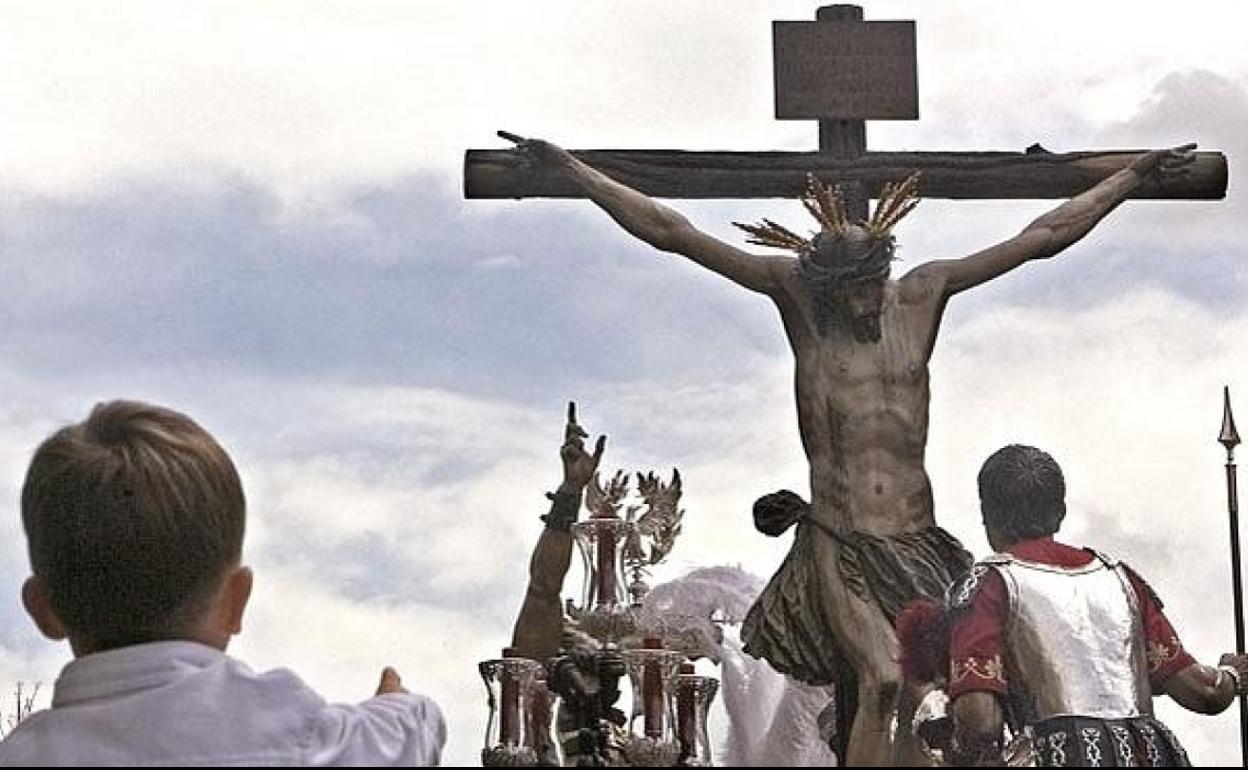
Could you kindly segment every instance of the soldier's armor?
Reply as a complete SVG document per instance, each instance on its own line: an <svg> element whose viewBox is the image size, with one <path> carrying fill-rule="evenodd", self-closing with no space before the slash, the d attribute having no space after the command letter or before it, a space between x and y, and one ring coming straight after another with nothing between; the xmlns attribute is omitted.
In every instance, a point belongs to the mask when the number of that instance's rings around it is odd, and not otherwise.
<svg viewBox="0 0 1248 770"><path fill-rule="evenodd" d="M1009 599L1005 638L1009 702L1013 719L1025 725L1056 717L1075 715L1105 719L1123 719L1152 715L1152 703L1139 600L1122 565L1098 553L1085 567L1062 567L1025 561L1009 555L995 555L983 561L1002 576Z"/></svg>

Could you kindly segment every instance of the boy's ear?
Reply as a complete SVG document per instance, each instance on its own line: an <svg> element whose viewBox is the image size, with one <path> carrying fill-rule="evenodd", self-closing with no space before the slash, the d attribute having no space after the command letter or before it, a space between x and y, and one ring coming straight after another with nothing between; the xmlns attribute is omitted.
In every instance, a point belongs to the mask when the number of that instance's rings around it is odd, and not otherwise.
<svg viewBox="0 0 1248 770"><path fill-rule="evenodd" d="M221 620L224 626L223 630L231 635L235 635L241 632L243 616L251 594L253 583L253 572L249 567L239 566L231 571L227 576L223 591L223 601L220 607L222 614Z"/></svg>
<svg viewBox="0 0 1248 770"><path fill-rule="evenodd" d="M24 583L22 589L22 598L24 607L42 634L50 640L59 641L66 639L68 635L67 630L49 603L42 581L37 577L31 576Z"/></svg>

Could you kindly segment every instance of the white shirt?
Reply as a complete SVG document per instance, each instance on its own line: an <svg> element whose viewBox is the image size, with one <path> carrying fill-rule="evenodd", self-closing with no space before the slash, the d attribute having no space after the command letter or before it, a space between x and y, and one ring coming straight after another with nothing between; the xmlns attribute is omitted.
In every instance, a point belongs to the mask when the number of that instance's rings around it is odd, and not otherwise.
<svg viewBox="0 0 1248 770"><path fill-rule="evenodd" d="M357 706L330 705L291 672L281 669L259 675L217 649L191 642L172 641L126 647L81 657L65 667L55 686L52 708L29 716L0 743L0 766L110 765L133 766L223 765L228 766L412 766L437 765L446 737L445 721L437 705L425 695L390 694L374 697Z"/></svg>

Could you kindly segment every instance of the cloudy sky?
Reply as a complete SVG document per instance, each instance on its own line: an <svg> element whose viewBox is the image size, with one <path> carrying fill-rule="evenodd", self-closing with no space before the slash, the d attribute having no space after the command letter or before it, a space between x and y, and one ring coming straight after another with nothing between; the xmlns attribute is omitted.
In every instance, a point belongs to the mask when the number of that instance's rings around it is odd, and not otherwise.
<svg viewBox="0 0 1248 770"><path fill-rule="evenodd" d="M463 201L459 183L464 149L499 147L499 127L581 148L812 149L814 125L772 119L770 21L812 19L817 3L360 1L60 2L0 2L0 667L0 683L54 680L69 651L42 641L20 611L18 588L27 570L16 499L30 450L49 432L108 397L145 398L189 412L215 433L240 462L251 505L246 557L258 574L253 609L234 651L258 668L290 666L333 699L366 697L385 663L443 703L452 727L447 760L475 763L486 711L474 664L506 643L547 489L556 484L563 403L575 398L588 429L609 434L608 466L683 470L687 529L662 579L694 566L733 562L769 576L788 545L754 533L747 513L754 497L781 486L808 491L791 396L791 361L773 309L721 279L635 243L588 203ZM1195 141L1229 155L1231 182L1225 202L1130 202L1061 258L1022 269L951 304L933 362L929 463L941 523L983 554L973 481L980 462L1004 442L1045 446L1065 465L1071 494L1067 538L1126 557L1151 579L1189 647L1205 662L1233 645L1219 428L1221 385L1230 384L1248 421L1247 205L1239 184L1248 156L1248 13L1235 4L880 2L867 6L868 19L917 19L921 121L870 125L873 149L1143 148ZM932 258L958 256L1011 236L1053 203L925 202L898 229L903 271ZM804 227L804 214L790 201L676 203L700 228L737 241L727 222L769 216ZM1236 762L1234 714L1199 719L1161 706L1200 764Z"/></svg>

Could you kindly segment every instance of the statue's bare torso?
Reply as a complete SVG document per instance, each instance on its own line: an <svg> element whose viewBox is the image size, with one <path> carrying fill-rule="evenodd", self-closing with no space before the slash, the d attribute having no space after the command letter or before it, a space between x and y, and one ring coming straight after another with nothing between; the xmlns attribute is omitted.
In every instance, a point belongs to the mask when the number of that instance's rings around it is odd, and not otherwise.
<svg viewBox="0 0 1248 770"><path fill-rule="evenodd" d="M835 329L819 334L811 304L795 266L775 296L795 359L795 387L800 435L810 465L811 515L826 526L839 531L860 530L879 535L890 535L934 526L931 486L923 465L928 425L929 382L928 363L939 323L940 302L935 292L924 290L924 278L913 275L885 284L880 320L881 332L879 342L858 342L846 331Z"/></svg>

